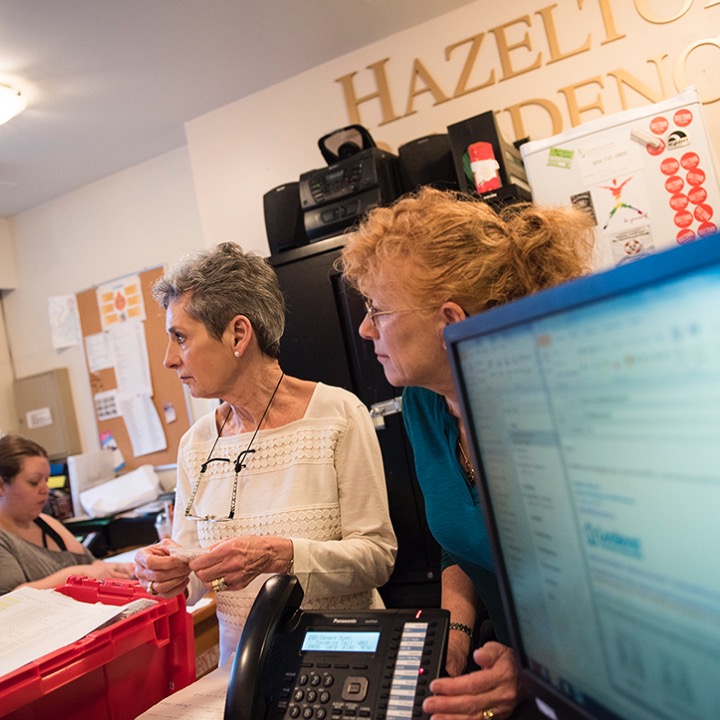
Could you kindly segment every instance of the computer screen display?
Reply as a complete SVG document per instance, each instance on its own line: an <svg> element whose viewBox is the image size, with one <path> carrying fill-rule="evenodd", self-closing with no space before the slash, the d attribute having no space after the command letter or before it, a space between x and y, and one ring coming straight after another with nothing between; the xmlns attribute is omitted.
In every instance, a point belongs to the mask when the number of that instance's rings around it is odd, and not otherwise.
<svg viewBox="0 0 720 720"><path fill-rule="evenodd" d="M523 681L549 717L696 720L720 717L720 236L714 236L564 285L473 317L446 330L446 340L476 466L511 629L523 668Z"/></svg>

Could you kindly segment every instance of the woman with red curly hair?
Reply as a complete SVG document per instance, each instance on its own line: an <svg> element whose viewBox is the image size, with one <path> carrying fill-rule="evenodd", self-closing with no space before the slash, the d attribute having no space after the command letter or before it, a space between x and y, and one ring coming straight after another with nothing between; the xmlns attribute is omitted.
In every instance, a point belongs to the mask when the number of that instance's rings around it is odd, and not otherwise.
<svg viewBox="0 0 720 720"><path fill-rule="evenodd" d="M466 436L443 338L444 327L487 309L581 275L588 270L592 244L592 219L579 209L510 205L499 212L477 199L424 187L416 194L402 197L393 206L373 209L348 240L339 263L348 282L366 297L367 314L359 328L360 335L371 342L390 384L404 388L402 409L405 426L412 444L418 480L423 493L429 527L442 549L442 606L452 613L446 669L449 677L436 679L431 686L434 696L425 699L423 710L434 718L494 718L498 720L531 716L534 707L522 701L518 681L518 666L508 638L490 544L481 509ZM481 644L470 658L471 642Z"/></svg>

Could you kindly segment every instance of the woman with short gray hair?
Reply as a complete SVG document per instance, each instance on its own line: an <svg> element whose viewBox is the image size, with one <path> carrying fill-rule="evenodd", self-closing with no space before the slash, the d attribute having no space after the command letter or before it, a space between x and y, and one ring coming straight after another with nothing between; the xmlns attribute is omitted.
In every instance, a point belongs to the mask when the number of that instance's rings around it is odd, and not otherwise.
<svg viewBox="0 0 720 720"><path fill-rule="evenodd" d="M382 458L369 412L357 397L346 390L285 375L278 359L284 324L284 303L275 272L265 260L231 243L185 257L154 286L154 296L165 309L168 343L164 364L176 373L194 398L218 398L221 404L189 428L179 445L177 486L172 537L137 553L135 573L150 594L171 597L185 591L192 604L210 589L215 590L220 631L220 664L234 651L255 596L269 574L291 572L299 578L307 609L359 609L383 607L377 588L387 581L394 565L397 544L389 516Z"/></svg>

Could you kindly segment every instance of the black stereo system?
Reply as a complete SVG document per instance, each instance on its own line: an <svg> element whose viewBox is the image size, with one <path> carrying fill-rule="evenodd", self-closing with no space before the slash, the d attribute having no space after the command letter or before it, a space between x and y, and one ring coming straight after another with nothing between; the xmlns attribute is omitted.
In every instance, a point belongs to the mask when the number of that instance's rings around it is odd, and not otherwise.
<svg viewBox="0 0 720 720"><path fill-rule="evenodd" d="M371 207L391 203L398 195L398 175L397 156L376 148L369 148L356 153L348 158L321 169L308 171L300 176L299 191L300 203L304 213L304 228L309 241L313 241L336 235L354 224Z"/></svg>
<svg viewBox="0 0 720 720"><path fill-rule="evenodd" d="M447 126L447 132L428 135L401 145L396 155L377 148L367 130L359 126L349 126L321 138L319 143L323 156L330 165L301 174L298 182L289 182L271 190L264 197L265 221L271 255L341 234L359 222L372 207L390 204L404 193L417 191L421 186L430 185L446 190L457 190L480 199L498 208L511 203L532 200L519 147L522 141L510 143L503 138L492 110Z"/></svg>
<svg viewBox="0 0 720 720"><path fill-rule="evenodd" d="M306 245L308 241L304 226L303 215L299 198L299 183L295 181L286 183L270 190L263 197L264 216L268 242L272 255Z"/></svg>
<svg viewBox="0 0 720 720"><path fill-rule="evenodd" d="M398 151L402 192L414 192L423 186L430 185L442 190L458 190L459 186L450 142L448 134L432 134L411 141L400 146Z"/></svg>

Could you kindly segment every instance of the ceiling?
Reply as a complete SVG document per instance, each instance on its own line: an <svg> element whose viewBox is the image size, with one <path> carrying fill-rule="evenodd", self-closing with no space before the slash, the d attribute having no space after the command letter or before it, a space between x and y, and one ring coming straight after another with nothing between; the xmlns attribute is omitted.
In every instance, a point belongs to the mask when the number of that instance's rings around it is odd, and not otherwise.
<svg viewBox="0 0 720 720"><path fill-rule="evenodd" d="M13 85L27 97L28 109L0 129L0 216L8 217L101 178L185 145L184 123L315 66L476 0L120 0L0 0L0 83Z"/></svg>

